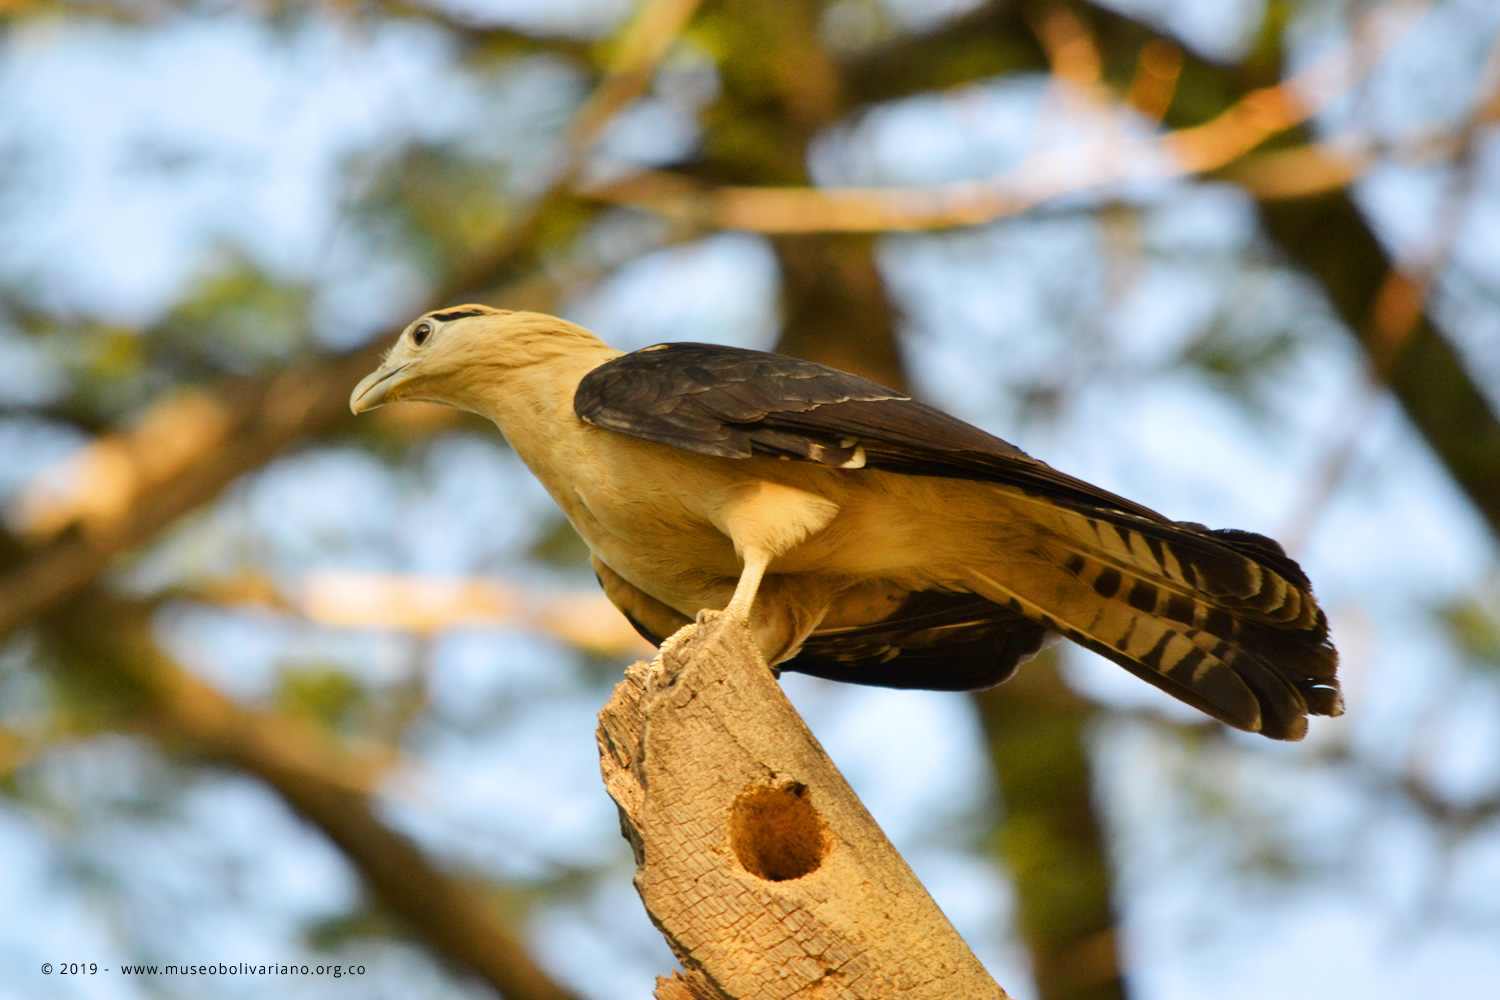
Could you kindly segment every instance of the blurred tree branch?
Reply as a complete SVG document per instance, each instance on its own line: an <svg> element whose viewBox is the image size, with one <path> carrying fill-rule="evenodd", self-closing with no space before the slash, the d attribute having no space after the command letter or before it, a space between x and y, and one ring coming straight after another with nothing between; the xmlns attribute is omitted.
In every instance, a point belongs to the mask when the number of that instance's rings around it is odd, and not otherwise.
<svg viewBox="0 0 1500 1000"><path fill-rule="evenodd" d="M273 380L226 380L203 399L198 411L212 413L213 433L189 435L194 443L177 449L170 467L153 476L141 463L155 455L155 445L124 449L131 482L141 485L111 509L104 530L71 530L34 549L12 541L0 545L0 638L96 581L117 556L145 544L182 516L214 498L236 478L259 467L299 441L330 430L349 417L345 398L350 387L376 365L386 346L383 338L362 350L285 373ZM640 93L669 44L697 6L688 0L651 0L623 31L615 59L567 132L565 161L549 190L458 274L450 277L430 299L426 308L435 308L493 289L534 265L539 254L593 212L569 191L580 161L612 115ZM113 435L118 442L139 438L139 429ZM551 231L543 239L543 219ZM511 292L527 287L515 282Z"/></svg>
<svg viewBox="0 0 1500 1000"><path fill-rule="evenodd" d="M1006 684L974 695L1002 797L1002 816L994 833L993 849L1010 870L1017 896L1019 929L1030 950L1038 995L1046 1000L1110 1000L1128 995L1119 955L1109 859L1104 830L1094 810L1087 736L1097 709L1066 686L1056 672L1056 654L1046 654L1030 663Z"/></svg>
<svg viewBox="0 0 1500 1000"><path fill-rule="evenodd" d="M300 815L323 831L358 869L377 898L446 959L472 970L509 1000L579 1000L535 964L525 947L476 889L436 869L410 839L389 829L378 817L372 794L375 779L389 767L384 757L351 753L325 732L275 712L246 709L172 663L152 639L149 607L89 592L66 603L48 617L48 634L72 683L95 694L129 726L193 756L242 770L265 781Z"/></svg>
<svg viewBox="0 0 1500 1000"><path fill-rule="evenodd" d="M1025 194L963 185L912 192L808 191L807 141L858 107L1010 72L1049 71L1082 93L1118 93L1124 103L1167 124L1192 170L1239 184L1261 202L1271 237L1323 283L1345 321L1450 470L1500 532L1500 425L1452 348L1434 328L1343 188L1372 161L1367 153L1309 139L1281 74L1280 21L1272 16L1256 49L1239 66L1214 65L1128 18L1085 3L990 3L925 35L907 35L855 57L831 57L817 39L817 4L723 0L707 7L698 22L711 48L726 37L740 47L722 55L723 94L709 113L705 157L680 173L648 172L614 186L623 204L666 205L700 229L731 227L770 232L783 276L784 325L779 349L903 385L895 315L873 255L873 231L967 224L1030 208ZM408 882L399 865L426 864L410 843L380 826L369 802L364 758L319 742L278 716L244 710L162 660L140 611L100 596L96 584L110 565L296 442L343 426L346 389L376 362L379 345L347 357L317 362L274 381L228 380L197 396L167 398L141 423L103 438L83 456L114 492L85 491L86 505L62 511L27 544L0 539L0 635L49 612L59 639L99 665L132 658L165 672L138 707L152 734L263 777L372 873L371 885L439 937L488 918L478 896L425 867ZM1090 799L1086 730L1094 710L1036 663L1010 686L977 698L1007 806L1000 851L1016 868L1020 928L1033 952L1042 997L1107 997L1123 993L1110 901L1108 858ZM378 6L385 14L440 22L469 47L502 52L545 51L606 69L597 89L569 128L555 182L497 240L444 283L429 306L480 295L513 305L556 280L537 275L540 257L578 232L599 207L574 191L581 163L615 113L649 85L654 67L698 6L689 0L648 4L622 41L608 47L469 26L438 11L391 0ZM0 0L0 15L42 11L47 0ZM102 627L80 637L70 598ZM1371 317L1406 316L1399 338ZM1029 839L1041 830L1058 841L1042 851Z"/></svg>
<svg viewBox="0 0 1500 1000"><path fill-rule="evenodd" d="M1057 171L1068 164L1038 156L1012 171L989 179L915 188L844 188L711 186L669 171L646 171L579 191L582 197L652 212L708 230L731 229L770 234L866 234L935 230L984 224L1019 215L1067 196L1093 192L1143 175L1102 165L1090 176L1079 177L1076 170ZM1256 155L1237 154L1223 161L1223 174L1261 201L1300 198L1340 189L1358 177L1368 165L1368 159L1330 142ZM1171 134L1158 142L1134 151L1142 155L1172 151ZM1184 167L1155 171L1152 180L1191 176L1192 171ZM1213 164L1224 151L1193 151L1203 162ZM1187 146L1195 137L1188 134L1181 145Z"/></svg>
<svg viewBox="0 0 1500 1000"><path fill-rule="evenodd" d="M241 575L188 591L185 595L226 606L274 609L333 627L399 629L427 635L462 625L501 625L534 629L594 655L617 657L642 654L652 649L598 590L537 592L537 587L490 577L388 573L318 572L304 577L288 588L280 588L269 577Z"/></svg>
<svg viewBox="0 0 1500 1000"><path fill-rule="evenodd" d="M1093 170L1080 173L1076 149L1057 155L1033 155L1015 169L991 178L916 188L851 188L709 185L667 171L645 172L580 192L589 197L659 213L704 227L780 233L911 231L977 225L1013 216L1065 196L1090 192L1142 176L1160 179L1191 177L1228 168L1273 137L1297 127L1342 96L1359 81L1347 69L1353 58L1353 45L1342 45L1293 77L1249 91L1206 122L1182 127L1129 145L1112 138L1101 145ZM1255 196L1259 185L1277 199L1342 186L1353 179L1351 157L1340 144L1318 143L1279 153L1241 168L1234 176ZM1084 94L1094 89L1102 60L1096 53L1075 61L1074 54L1094 52L1091 38L1076 18L1061 8L1050 11L1038 33L1053 40L1044 46L1052 76ZM1143 71L1137 66L1121 105L1090 95L1088 100L1117 116L1131 100L1141 101ZM1291 188L1287 169L1317 168L1317 185L1310 190ZM1143 46L1141 63L1161 62L1161 49L1181 53L1164 41ZM1388 37L1380 52L1366 53L1360 69L1367 75L1396 41ZM1315 101L1303 95L1321 84L1322 95ZM1154 165L1142 172L1141 162Z"/></svg>
<svg viewBox="0 0 1500 1000"><path fill-rule="evenodd" d="M1277 80L1281 59L1280 23L1271 18L1250 58L1238 67L1222 67L1187 53L1182 57L1172 94L1196 93L1196 100L1171 100L1160 110L1173 130L1154 144L1176 164L1161 176L1197 174L1234 180L1260 201L1267 231L1287 257L1317 278L1340 316L1371 359L1372 370L1389 385L1416 427L1497 535L1500 527L1500 421L1453 348L1426 315L1419 295L1404 308L1413 320L1392 354L1391 340L1372 319L1400 307L1403 285L1390 286L1387 275L1400 272L1354 203L1345 185L1357 177L1360 158L1339 145L1309 141L1305 121L1334 96L1326 89L1315 104L1300 95L1307 83L1340 75L1351 49L1336 51L1291 79ZM849 189L716 185L668 172L648 172L586 192L589 197L651 210L707 228L737 228L771 233L874 232L977 224L1024 211L1060 196L1120 179L1119 166L1102 157L1103 172L1080 180L1048 162L1031 162L1000 178L918 189ZM1176 46L1119 16L1083 3L1052 9L1069 11L1081 35L1101 49L1096 63L1113 91L1137 94L1148 47ZM962 49L974 35L1021 33L1026 21L991 4L933 34L900 42L888 50L897 66L880 78L901 82L903 60L929 58L945 42ZM1001 50L1007 66L1056 69L1057 47L1013 40ZM844 91L857 92L864 64L856 59L845 67ZM1292 146L1245 157L1277 136ZM1478 101L1474 121L1488 120L1495 98ZM967 73L991 72L994 63L959 61ZM1359 68L1367 74L1376 60L1366 57ZM1395 39L1387 33L1381 50L1388 51ZM974 78L952 76L948 86Z"/></svg>
<svg viewBox="0 0 1500 1000"><path fill-rule="evenodd" d="M381 351L373 346L349 356L317 363L271 380L226 383L204 401L220 431L196 436L162 475L152 476L144 469L131 478L147 488L131 490L91 531L77 525L38 547L27 549L13 542L0 579L0 637L93 583L119 555L147 542L184 515L215 497L236 478L261 466L304 437L324 431L348 416L343 396L346 388L378 361ZM131 432L122 432L115 440L131 439ZM134 454L155 455L150 448Z"/></svg>
<svg viewBox="0 0 1500 1000"><path fill-rule="evenodd" d="M532 54L551 54L565 57L586 66L594 62L594 45L589 41L561 35L543 35L483 22L442 6L408 0L375 0L358 8L362 15L432 23L452 32L467 48L480 50L487 55ZM344 6L336 2L333 8L340 13L346 12Z"/></svg>
<svg viewBox="0 0 1500 1000"><path fill-rule="evenodd" d="M440 955L473 969L512 1000L576 1000L544 974L476 892L435 871L411 842L380 824L365 787L370 762L348 754L287 718L242 708L171 664L151 641L146 609L103 596L94 586L115 558L148 542L182 516L211 500L235 479L263 465L300 440L329 431L348 418L345 400L349 387L378 362L384 343L342 357L319 361L270 380L225 380L204 393L165 398L137 426L108 435L85 453L76 473L106 481L118 486L103 504L96 497L52 524L31 511L47 540L31 545L0 537L0 637L29 620L42 619L47 633L75 668L74 681L104 691L150 734L190 752L253 773L273 786L294 809L323 829L361 871L381 902L421 931ZM428 305L435 308L509 282L507 298L532 292L534 284L516 280L550 244L563 239L594 212L566 190L581 160L612 115L641 92L668 45L697 6L693 1L655 0L627 28L601 83L568 132L565 162L551 188L479 257L443 283Z"/></svg>

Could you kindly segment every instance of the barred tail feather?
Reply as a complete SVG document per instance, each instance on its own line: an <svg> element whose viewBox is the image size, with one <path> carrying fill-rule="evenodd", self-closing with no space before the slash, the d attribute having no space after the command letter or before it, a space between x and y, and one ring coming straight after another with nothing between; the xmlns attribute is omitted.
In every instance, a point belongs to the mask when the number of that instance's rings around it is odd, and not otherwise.
<svg viewBox="0 0 1500 1000"><path fill-rule="evenodd" d="M1197 524L1159 521L1115 511L1082 512L1055 504L1033 501L1029 513L1049 529L1054 541L1049 550L1059 560L1085 554L1100 563L1098 584L1106 589L1113 578L1106 570L1137 574L1147 582L1182 596L1205 597L1241 618L1298 630L1317 630L1321 613L1311 595L1308 579L1274 540L1249 532L1233 530L1213 531ZM1133 600L1145 602L1144 592ZM1129 599L1128 588L1121 591Z"/></svg>
<svg viewBox="0 0 1500 1000"><path fill-rule="evenodd" d="M1306 734L1308 714L1337 715L1343 711L1336 676L1337 655L1327 638L1327 624L1300 570L1271 540L1245 532L1217 533L1191 525L1124 522L1061 509L1053 520L1054 535L1037 553L1045 562L1027 562L1019 585L1008 587L1006 564L975 569L971 584L977 592L1112 660L1170 694L1235 727L1279 739L1298 740Z"/></svg>

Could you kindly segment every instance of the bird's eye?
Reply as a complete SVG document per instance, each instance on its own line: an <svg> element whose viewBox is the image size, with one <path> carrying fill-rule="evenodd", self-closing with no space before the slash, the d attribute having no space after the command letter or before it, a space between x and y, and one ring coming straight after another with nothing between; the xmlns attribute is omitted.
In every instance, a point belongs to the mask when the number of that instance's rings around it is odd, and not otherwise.
<svg viewBox="0 0 1500 1000"><path fill-rule="evenodd" d="M420 347L428 338L432 332L433 328L430 323L422 322L415 327L412 332L412 340L415 346Z"/></svg>

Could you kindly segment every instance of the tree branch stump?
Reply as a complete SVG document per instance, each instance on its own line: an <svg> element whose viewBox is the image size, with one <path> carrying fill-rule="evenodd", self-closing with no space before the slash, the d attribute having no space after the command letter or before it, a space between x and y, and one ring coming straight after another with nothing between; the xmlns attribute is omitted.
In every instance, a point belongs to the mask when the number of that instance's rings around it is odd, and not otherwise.
<svg viewBox="0 0 1500 1000"><path fill-rule="evenodd" d="M632 664L601 713L597 734L605 786L620 808L623 833L632 845L638 866L635 883L649 913L687 972L658 982L657 1000L779 1000L789 998L893 1000L1006 1000L1006 994L990 977L870 816L786 698L743 626L721 617L678 633L651 664Z"/></svg>

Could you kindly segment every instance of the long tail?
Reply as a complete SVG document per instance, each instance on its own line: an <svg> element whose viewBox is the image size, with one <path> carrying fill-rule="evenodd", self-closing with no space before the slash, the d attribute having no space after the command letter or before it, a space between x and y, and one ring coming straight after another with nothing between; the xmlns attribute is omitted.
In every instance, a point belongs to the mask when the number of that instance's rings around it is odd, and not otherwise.
<svg viewBox="0 0 1500 1000"><path fill-rule="evenodd" d="M1245 531L1213 531L1196 524L1159 522L1118 512L1084 513L1036 499L1031 513L1044 529L1040 546L1025 559L971 569L973 590L1110 659L1177 698L1237 728L1284 740L1299 740L1307 733L1307 714L1337 716L1344 710L1336 676L1337 654L1328 637L1327 619L1313 598L1307 577L1274 540Z"/></svg>

